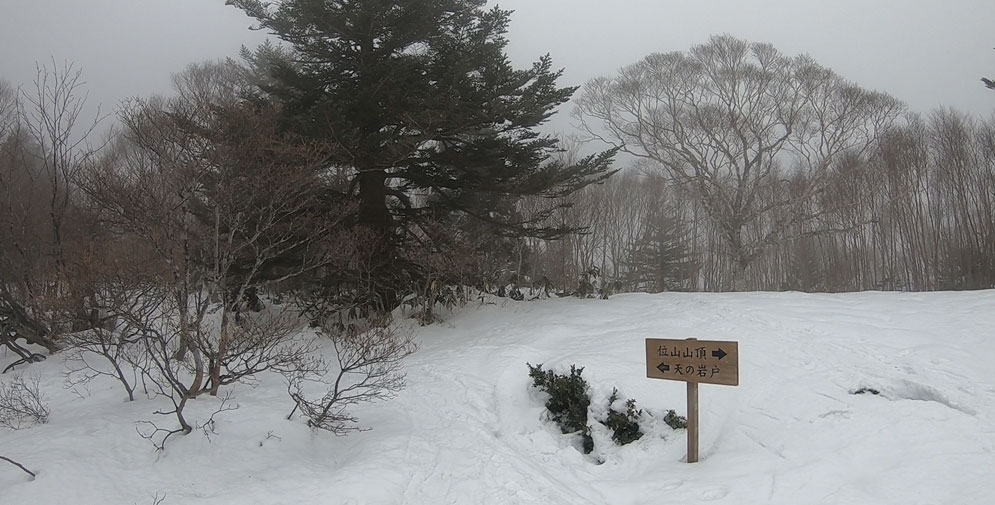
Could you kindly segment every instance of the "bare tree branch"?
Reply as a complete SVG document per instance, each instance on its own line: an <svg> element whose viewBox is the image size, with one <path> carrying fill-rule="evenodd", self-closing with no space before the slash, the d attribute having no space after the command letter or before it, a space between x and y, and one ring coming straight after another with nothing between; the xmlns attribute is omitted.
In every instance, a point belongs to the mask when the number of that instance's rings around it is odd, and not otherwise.
<svg viewBox="0 0 995 505"><path fill-rule="evenodd" d="M31 471L21 464L7 457L0 455L0 460L3 460L19 468L30 476L33 481L36 477L36 473Z"/></svg>

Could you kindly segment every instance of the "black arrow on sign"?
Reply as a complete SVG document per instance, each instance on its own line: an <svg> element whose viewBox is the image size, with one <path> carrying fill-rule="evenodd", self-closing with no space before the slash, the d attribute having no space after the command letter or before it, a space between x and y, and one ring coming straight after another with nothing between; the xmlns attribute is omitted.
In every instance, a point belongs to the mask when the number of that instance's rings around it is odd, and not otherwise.
<svg viewBox="0 0 995 505"><path fill-rule="evenodd" d="M657 368L661 373L665 373L670 370L670 366L665 363L661 363L661 364L657 366Z"/></svg>
<svg viewBox="0 0 995 505"><path fill-rule="evenodd" d="M719 349L711 352L711 355L721 360L723 358L728 354L721 349Z"/></svg>

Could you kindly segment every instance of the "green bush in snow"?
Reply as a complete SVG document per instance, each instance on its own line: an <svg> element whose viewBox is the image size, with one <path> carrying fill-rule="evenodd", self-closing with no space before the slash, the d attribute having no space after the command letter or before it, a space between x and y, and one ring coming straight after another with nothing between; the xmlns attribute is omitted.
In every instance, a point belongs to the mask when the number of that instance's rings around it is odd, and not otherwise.
<svg viewBox="0 0 995 505"><path fill-rule="evenodd" d="M542 363L535 366L527 363L529 374L533 381L533 386L546 393L550 396L545 405L552 418L559 426L563 433L578 433L582 436L583 451L586 455L592 451L594 446L587 415L590 402L587 383L581 376L583 369L571 364L569 375L562 375L549 371L542 370Z"/></svg>
<svg viewBox="0 0 995 505"><path fill-rule="evenodd" d="M591 402L588 385L582 375L584 368L571 365L569 375L564 375L542 369L542 364L534 365L527 363L533 386L549 395L545 405L550 414L551 419L557 423L563 433L568 434L576 433L582 436L584 454L592 452L594 447L591 428L588 424L588 412ZM612 407L619 401L619 392L615 387L608 399L608 412L604 420L599 421L612 431L612 440L619 445L625 445L640 439L643 434L640 428L639 420L643 414L642 410L636 408L636 400L626 398L623 411ZM687 417L677 415L674 410L668 410L663 421L675 430L687 428Z"/></svg>
<svg viewBox="0 0 995 505"><path fill-rule="evenodd" d="M688 425L686 417L677 415L674 410L669 410L664 418L664 422L669 426L674 429L686 429Z"/></svg>
<svg viewBox="0 0 995 505"><path fill-rule="evenodd" d="M621 412L613 409L612 406L618 399L618 391L613 387L613 391L608 400L609 408L606 419L601 423L612 430L612 439L619 445L625 445L635 441L641 438L643 434L640 430L638 419L642 414L642 411L635 408L635 399L627 399L625 403L625 411Z"/></svg>

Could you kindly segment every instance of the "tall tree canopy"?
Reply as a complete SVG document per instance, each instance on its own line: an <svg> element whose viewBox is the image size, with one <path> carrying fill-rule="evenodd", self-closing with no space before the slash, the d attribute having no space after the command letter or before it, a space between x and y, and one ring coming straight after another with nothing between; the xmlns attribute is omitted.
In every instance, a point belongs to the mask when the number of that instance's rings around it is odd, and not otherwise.
<svg viewBox="0 0 995 505"><path fill-rule="evenodd" d="M848 157L863 158L882 134L889 129L905 106L887 94L861 89L806 56L786 57L769 44L747 42L724 34L683 52L653 54L621 70L617 76L597 78L588 83L577 105L576 116L590 134L658 167L675 182L692 190L715 225L722 229L729 257L738 264L737 284L746 268L767 248L797 235L804 225L819 220L821 211L814 211L812 203L825 195L833 166Z"/></svg>
<svg viewBox="0 0 995 505"><path fill-rule="evenodd" d="M512 212L495 211L491 206L526 195L560 196L609 176L612 151L594 155L569 166L552 160L559 141L534 131L577 89L555 85L562 72L552 70L548 54L527 70L514 69L504 52L510 11L484 8L485 0L285 0L277 3L258 0L229 0L290 46L289 51L265 45L248 57L265 75L263 90L284 104L290 127L317 137L335 139L339 147L328 163L349 175L349 195L359 198L358 222L394 244L420 232L425 222L453 212L487 222L506 235L555 237L571 230L540 225L553 207L526 220Z"/></svg>

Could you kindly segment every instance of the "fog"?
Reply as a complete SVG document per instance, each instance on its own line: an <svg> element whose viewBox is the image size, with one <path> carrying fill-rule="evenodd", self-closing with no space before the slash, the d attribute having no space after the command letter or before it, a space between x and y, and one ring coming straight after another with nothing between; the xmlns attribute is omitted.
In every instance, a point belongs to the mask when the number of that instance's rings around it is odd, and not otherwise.
<svg viewBox="0 0 995 505"><path fill-rule="evenodd" d="M785 54L808 53L821 63L865 87L889 92L922 113L942 105L988 116L995 106L995 94L985 89L978 79L995 74L995 35L990 24L995 17L995 3L981 0L840 0L832 2L773 0L691 0L671 1L649 0L504 0L499 6L515 10L509 35L509 55L518 66L526 66L547 51L564 71L563 85L579 85L598 75L608 75L652 52L684 51L720 32L750 40L771 42ZM249 30L253 20L219 0L12 0L0 21L0 76L16 84L31 85L37 64L72 62L84 71L91 106L99 103L109 112L125 97L169 92L169 75L192 62L236 56L241 45L254 46L266 38L262 32ZM561 131L569 129L569 118L560 113L549 128Z"/></svg>

